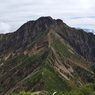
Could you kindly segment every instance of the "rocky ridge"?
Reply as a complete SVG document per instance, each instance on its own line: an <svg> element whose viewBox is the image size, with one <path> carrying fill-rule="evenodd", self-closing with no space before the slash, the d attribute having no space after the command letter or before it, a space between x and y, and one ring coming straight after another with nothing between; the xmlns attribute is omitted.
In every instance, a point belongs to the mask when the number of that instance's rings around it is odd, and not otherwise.
<svg viewBox="0 0 95 95"><path fill-rule="evenodd" d="M95 36L91 33L87 33L82 30L78 30L70 27L63 22L62 20L58 19L56 20L50 17L42 17L34 21L29 21L22 25L16 32L5 34L1 34L0 37L0 94L3 95L9 95L14 93L18 93L18 92L23 90L32 92L33 91L43 91L43 90L47 91L51 89L55 89L67 91L73 89L75 89L89 82L95 82L95 63L94 65L95 59L94 60L95 54Z"/></svg>

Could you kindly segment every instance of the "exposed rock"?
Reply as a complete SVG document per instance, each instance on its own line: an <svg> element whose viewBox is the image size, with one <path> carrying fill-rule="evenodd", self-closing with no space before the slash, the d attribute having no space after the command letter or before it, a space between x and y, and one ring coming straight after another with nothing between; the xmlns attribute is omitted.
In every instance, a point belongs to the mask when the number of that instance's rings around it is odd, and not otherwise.
<svg viewBox="0 0 95 95"><path fill-rule="evenodd" d="M82 30L78 30L70 27L63 22L62 20L58 19L56 20L50 17L42 17L34 21L29 21L27 22L19 28L16 32L5 34L0 34L0 95L8 95L16 93L23 90L28 91L47 91L52 89L56 89L64 91L74 89L85 84L86 83L91 82L95 82L95 69L94 71L95 63L95 36L91 33L87 33Z"/></svg>

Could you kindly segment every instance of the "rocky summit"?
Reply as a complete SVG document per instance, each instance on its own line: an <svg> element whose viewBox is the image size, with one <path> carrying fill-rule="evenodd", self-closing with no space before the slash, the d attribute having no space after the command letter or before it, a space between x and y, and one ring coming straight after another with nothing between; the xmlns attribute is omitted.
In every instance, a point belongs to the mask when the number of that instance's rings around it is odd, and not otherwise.
<svg viewBox="0 0 95 95"><path fill-rule="evenodd" d="M71 27L65 24L62 20L58 19L54 19L50 17L40 17L40 18L34 21L29 21L22 25L17 31L10 33L4 34L0 34L0 95L8 95L20 92L21 91L28 91L32 92L37 91L48 91L52 89L55 89L63 91L68 91L73 90L86 84L87 83L94 83L95 81L95 35L92 33L87 33L84 31L80 29L71 28Z"/></svg>

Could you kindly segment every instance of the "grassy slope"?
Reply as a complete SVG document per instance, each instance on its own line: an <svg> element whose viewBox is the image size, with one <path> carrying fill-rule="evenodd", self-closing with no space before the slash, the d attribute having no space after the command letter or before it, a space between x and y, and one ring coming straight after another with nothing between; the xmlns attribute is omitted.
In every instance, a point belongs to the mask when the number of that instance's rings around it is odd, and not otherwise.
<svg viewBox="0 0 95 95"><path fill-rule="evenodd" d="M43 73L43 77L45 84L45 89L48 90L54 89L61 90L66 90L66 91L70 90L70 88L64 80L60 78L60 76L55 72L53 66L52 68L51 64L47 63L44 67L43 71L44 69Z"/></svg>
<svg viewBox="0 0 95 95"><path fill-rule="evenodd" d="M27 82L24 83L27 83L28 82L30 85L35 83L35 86L39 80L40 82L41 80L41 85L43 89L48 91L49 90L53 89L62 90L67 90L67 91L71 89L68 84L67 82L66 84L66 81L62 79L63 78L59 76L61 75L57 73L53 66L54 60L52 60L51 63L48 61L46 61L42 66L41 64L41 68L39 72L34 75L34 76L27 80ZM55 49L56 51L62 54L62 56L64 56L66 58L70 58L72 57L76 59L77 60L78 60L81 58L79 57L73 53L69 51L70 48L65 45L61 43L59 39L56 39L52 34L52 36L54 43L52 45ZM75 86L77 81L75 80L71 80L71 83L69 83L73 85L72 86ZM86 74L91 72L89 72L84 69L80 67L78 69L80 68L82 72L83 71L87 72L84 74L88 75ZM31 87L34 85L30 86L30 90L31 88ZM78 76L79 73L77 73L77 75ZM53 58L53 56L50 57ZM76 80L77 78L76 76ZM78 83L77 85L79 85ZM73 84L72 83L73 81Z"/></svg>
<svg viewBox="0 0 95 95"><path fill-rule="evenodd" d="M60 76L53 66L54 64L53 60L50 62L46 59L43 57L47 55L47 54L49 55L50 50L44 50L46 51L42 51L35 55L30 57L28 55L24 55L24 54L13 56L15 57L10 59L5 63L12 64L18 64L10 71L8 71L12 73L10 74L14 74L17 70L19 70L24 67L25 68L28 70L29 69L33 67L31 66L34 66L37 62L39 63L43 62L44 63L40 65L40 69L36 74L29 78L30 79L25 80L23 84L20 85L22 86L27 86L26 89L26 91L30 91L32 88L32 91L36 91L40 89L41 90L46 90L48 91L52 89L55 89L63 91L63 90L66 91L70 90L72 88L69 86L73 86L72 83L69 83L70 84L72 85L68 85L68 82L67 82L63 79ZM51 35L51 36L53 40L52 46L55 50L57 52L62 56L66 58L66 60L69 58L73 58L77 60L78 61L82 59L76 55L73 51L73 50L69 48L66 44L64 44L57 38L52 34ZM90 73L83 68L79 67L78 66L79 71L81 70L81 72L80 72L75 73L78 75L76 77L81 75L82 71L84 72L83 75L83 76L88 74ZM30 45L29 50L30 52L30 49L36 44L34 43ZM42 41L43 36L43 34L40 39L37 40L37 43L39 43L41 39ZM70 81L74 83L74 85L77 84L73 82L75 82L75 79ZM54 57L55 56L51 56L52 60ZM48 58L48 57L49 56L45 57ZM19 63L19 64L16 63L20 62ZM74 63L73 64L74 66Z"/></svg>
<svg viewBox="0 0 95 95"><path fill-rule="evenodd" d="M73 50L67 46L65 40L64 42L60 41L61 40L54 35L52 33L51 36L53 40L52 46L56 51L57 52L63 56L64 56L66 60L69 60L70 66L73 66L75 71L73 74L74 76L74 78L69 81L70 85L75 86L75 85L78 86L79 85L78 81L80 81L80 79L83 84L87 82L94 82L93 78L94 76L94 75L92 72L91 74L90 67L91 64L86 61L73 52ZM95 67L92 67L93 72L94 71L93 68ZM65 65L69 65L67 64L69 63L65 64ZM73 62L72 60L73 58Z"/></svg>
<svg viewBox="0 0 95 95"><path fill-rule="evenodd" d="M68 58L72 57L76 58L80 60L80 57L79 57L73 53L71 53L73 52L65 43L64 45L65 40L63 43L59 40L61 39L59 39L55 36L52 34L51 35L51 36L53 40L53 44L52 45L57 52L62 54L64 57ZM70 51L71 51L71 52L70 52Z"/></svg>
<svg viewBox="0 0 95 95"><path fill-rule="evenodd" d="M56 93L56 95L95 95L95 90L94 92L95 88L95 84L90 83L88 84L87 84L84 86L72 91L66 92L57 90L53 90L46 92L43 93L43 94L40 92L38 92L42 94L40 95L52 95L55 91ZM18 94L10 94L13 95L37 95L39 94L34 94L29 92L21 91L23 92L19 92ZM36 91L35 93L37 93Z"/></svg>
<svg viewBox="0 0 95 95"><path fill-rule="evenodd" d="M45 63L40 66L40 70L33 76L31 78L27 79L23 85L28 85L27 91L28 90L30 90L33 86L37 86L39 82L39 86L44 90L48 91L52 89L55 89L63 91L63 90L66 91L70 90L70 88L65 81L66 80L61 79L60 77L56 72L52 66L51 63L50 63L46 61Z"/></svg>

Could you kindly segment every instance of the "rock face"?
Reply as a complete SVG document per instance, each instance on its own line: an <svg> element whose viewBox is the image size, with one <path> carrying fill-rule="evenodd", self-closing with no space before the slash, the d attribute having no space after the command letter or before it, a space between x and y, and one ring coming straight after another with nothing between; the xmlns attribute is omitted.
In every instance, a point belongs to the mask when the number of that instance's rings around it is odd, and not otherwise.
<svg viewBox="0 0 95 95"><path fill-rule="evenodd" d="M74 89L85 84L86 83L91 82L95 82L95 38L94 34L90 33L87 33L82 30L78 30L70 27L63 22L63 21L59 19L55 20L50 17L42 17L34 21L29 21L27 22L19 28L16 32L5 34L1 34L0 37L0 95L9 95L13 93L18 93L18 92L23 90L28 91L38 91L45 90L47 91L51 89L65 90L69 90Z"/></svg>
<svg viewBox="0 0 95 95"><path fill-rule="evenodd" d="M94 47L95 46L95 42L94 41L95 41L95 35L91 33L87 33L82 30L70 29L69 27L68 32L66 32L66 33L64 32L65 30L63 31L64 33L59 33L60 36L62 36L74 48L75 51L87 60L91 62L95 62L95 59L94 56L95 56L95 47ZM64 33L66 34L64 35Z"/></svg>

